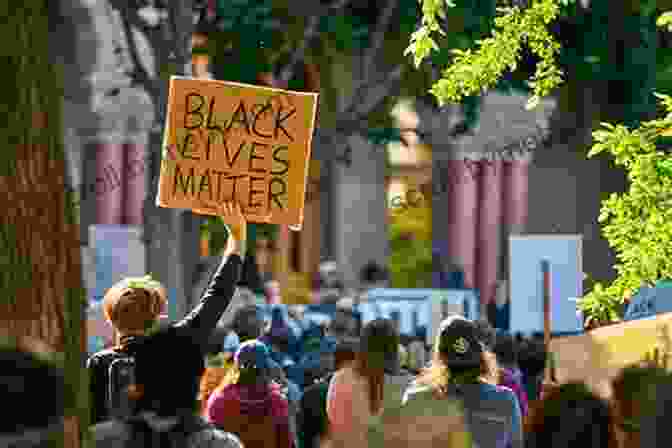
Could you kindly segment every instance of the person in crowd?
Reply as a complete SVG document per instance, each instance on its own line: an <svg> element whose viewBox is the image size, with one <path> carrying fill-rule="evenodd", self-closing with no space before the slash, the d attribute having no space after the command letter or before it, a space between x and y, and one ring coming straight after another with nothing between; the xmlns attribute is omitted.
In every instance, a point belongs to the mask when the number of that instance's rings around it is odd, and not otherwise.
<svg viewBox="0 0 672 448"><path fill-rule="evenodd" d="M663 368L649 364L642 364L624 368L619 375L612 383L613 397L613 411L617 429L617 434L628 448L636 448L640 446L640 435L641 421L655 413L656 391L658 386L667 383L670 379L669 373Z"/></svg>
<svg viewBox="0 0 672 448"><path fill-rule="evenodd" d="M238 336L240 343L246 342L252 340L261 339L270 328L264 317L263 312L257 305L249 305L238 310L235 316L233 324L233 330ZM283 369L278 363L271 359L271 376L274 381L279 384L290 403L290 416L295 408L298 410L298 406L301 396L300 388L292 381L288 379Z"/></svg>
<svg viewBox="0 0 672 448"><path fill-rule="evenodd" d="M337 344L337 339L327 335L318 340L318 344L314 346L310 345L307 346L308 350L304 354L299 362L288 370L288 375L292 381L299 385L302 389L312 385L314 382L333 370L334 359L334 355Z"/></svg>
<svg viewBox="0 0 672 448"><path fill-rule="evenodd" d="M301 342L288 323L289 317L281 307L274 307L271 311L271 321L270 330L260 339L265 343L271 347L272 355L274 360L285 369L296 363Z"/></svg>
<svg viewBox="0 0 672 448"><path fill-rule="evenodd" d="M242 444L236 436L213 427L198 415L197 397L200 379L206 368L202 341L186 326L167 326L137 342L134 348L135 364L135 382L129 389L128 394L136 403L137 413L129 417L99 423L92 427L92 433L96 448L165 448L242 448ZM179 353L179 362L175 362L175 353Z"/></svg>
<svg viewBox="0 0 672 448"><path fill-rule="evenodd" d="M519 365L523 375L523 381L529 402L540 399L542 384L544 379L543 377L547 361L547 355L543 340L531 339L527 339L519 345Z"/></svg>
<svg viewBox="0 0 672 448"><path fill-rule="evenodd" d="M403 392L412 378L400 374L398 349L399 345L399 335L396 330L394 322L388 319L377 319L368 323L363 329L357 354L354 362L336 372L330 382L327 399L327 412L329 424L329 434L327 438L327 445L336 448L362 446L378 446L384 443L384 416L400 407Z"/></svg>
<svg viewBox="0 0 672 448"><path fill-rule="evenodd" d="M252 340L263 339L272 328L272 322L267 321L261 308L256 305L249 305L239 309L236 313L233 324L233 330L238 336L241 343ZM270 363L270 373L272 380L281 386L281 391L283 395L289 402L289 416L290 426L294 439L297 436L296 419L298 412L301 395L301 390L297 384L289 378L280 364L271 358Z"/></svg>
<svg viewBox="0 0 672 448"><path fill-rule="evenodd" d="M413 338L413 340L409 343L408 347L409 363L408 367L410 372L414 375L420 374L421 369L426 368L427 358L427 352L424 340L419 338Z"/></svg>
<svg viewBox="0 0 672 448"><path fill-rule="evenodd" d="M221 365L214 364L207 366L201 379L198 398L200 408L199 408L201 416L207 419L207 407L208 401L214 392L222 383L231 369Z"/></svg>
<svg viewBox="0 0 672 448"><path fill-rule="evenodd" d="M360 271L359 276L361 287L358 295L365 294L368 290L378 288L384 288L388 287L389 281L389 275L386 268L377 263L375 260L371 260L365 264Z"/></svg>
<svg viewBox="0 0 672 448"><path fill-rule="evenodd" d="M355 354L357 350L356 344L351 341L346 342L340 342L337 346L334 355L334 364L328 373L313 384L306 388L301 399L299 416L297 423L299 430L299 448L320 448L321 440L327 433L328 423L326 411L327 395L329 384L333 376L334 370L339 370L355 360Z"/></svg>
<svg viewBox="0 0 672 448"><path fill-rule="evenodd" d="M108 390L109 380L109 367L114 360L124 357L133 357L133 346L142 339L150 329L156 326L158 318L166 304L165 289L160 283L146 279L124 279L108 290L103 300L106 318L119 334L119 343L116 347L96 353L89 358L87 365L90 375L91 401L91 421L93 425L110 417ZM228 222L229 236L226 251L222 262L201 297L199 304L185 318L174 325L189 329L206 350L211 334L217 323L231 301L238 281L247 238L247 223L238 204L226 203L217 206L219 213Z"/></svg>
<svg viewBox="0 0 672 448"><path fill-rule="evenodd" d="M88 359L87 366L90 376L91 406L91 423L94 424L110 418L109 375L110 364L117 359L133 356L134 345L142 340L150 329L156 326L159 315L165 307L166 301L165 289L157 282L145 279L124 279L108 290L104 298L104 310L107 319L119 334L119 343L116 347L96 353ZM209 285L203 293L200 302L185 318L174 325L190 329L206 351L211 334L233 297L240 273L242 261L245 251L247 224L238 204L225 203L217 206L219 213L228 223L229 235L226 251L220 266L211 279Z"/></svg>
<svg viewBox="0 0 672 448"><path fill-rule="evenodd" d="M271 360L269 348L261 341L251 340L241 344L235 356L233 368L222 383L209 398L206 411L208 421L220 428L224 429L238 435L246 448L293 448L294 442L290 427L288 402L281 392L278 385L271 380Z"/></svg>
<svg viewBox="0 0 672 448"><path fill-rule="evenodd" d="M518 356L517 345L513 337L509 335L503 334L497 337L496 343L494 349L500 369L500 379L499 384L509 388L515 393L521 408L521 413L524 418L528 414L528 400L526 391L523 383L522 372L518 365Z"/></svg>
<svg viewBox="0 0 672 448"><path fill-rule="evenodd" d="M222 351L215 356L211 356L208 360L208 364L202 378L199 390L199 401L201 408L201 414L204 418L208 400L214 391L224 380L227 374L232 368L234 364L234 356L240 345L238 336L233 332L230 332L225 339L223 344Z"/></svg>
<svg viewBox="0 0 672 448"><path fill-rule="evenodd" d="M668 377L667 380L657 385L655 389L655 405L651 413L646 414L641 418L640 439L640 446L648 448L659 448L668 447L672 438L672 433L671 428L668 422L672 419L672 377Z"/></svg>
<svg viewBox="0 0 672 448"><path fill-rule="evenodd" d="M534 404L530 411L530 416L526 425L526 448L565 448L569 446L600 448L611 448L617 446L617 440L614 433L613 420L608 403L593 394L585 384L579 383L566 383L553 388L546 393L544 399Z"/></svg>
<svg viewBox="0 0 672 448"><path fill-rule="evenodd" d="M13 338L3 335L0 339L0 401L6 409L0 422L0 446L16 448L57 448L56 438L63 438L64 417L69 396L73 392L65 380L63 372L50 358L54 351L39 341L26 338Z"/></svg>
<svg viewBox="0 0 672 448"><path fill-rule="evenodd" d="M495 347L497 340L497 331L490 323L487 319L481 318L473 322L476 327L481 334L480 339L486 346L492 349Z"/></svg>
<svg viewBox="0 0 672 448"><path fill-rule="evenodd" d="M338 268L338 264L334 261L328 260L321 263L313 286L313 290L317 291L317 303L334 303L341 298L345 290L345 286L342 277L342 275Z"/></svg>
<svg viewBox="0 0 672 448"><path fill-rule="evenodd" d="M404 397L404 406L410 408L409 412L426 412L430 411L436 415L450 416L460 412L464 412L464 420L474 442L480 448L519 448L523 447L522 422L520 408L512 391L497 385L498 371L495 355L484 341L484 332L474 323L456 315L444 320L441 324L435 341L432 362L421 374L407 391Z"/></svg>

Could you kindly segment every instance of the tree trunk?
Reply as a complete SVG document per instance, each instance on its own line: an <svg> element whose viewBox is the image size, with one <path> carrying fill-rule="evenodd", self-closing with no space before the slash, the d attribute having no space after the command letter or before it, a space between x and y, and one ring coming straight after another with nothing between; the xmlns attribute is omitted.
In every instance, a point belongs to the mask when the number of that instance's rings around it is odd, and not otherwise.
<svg viewBox="0 0 672 448"><path fill-rule="evenodd" d="M84 375L83 354L86 350L86 337L83 324L85 297L82 281L78 221L71 198L66 195L66 169L61 122L62 94L62 78L59 68L49 56L49 2L45 0L29 0L20 8L0 7L0 14L9 20L4 25L13 42L5 49L12 52L5 59L6 74L11 77L3 85L3 104L11 105L0 114L3 155L0 171L0 187L3 212L0 216L2 268L0 272L3 293L0 302L1 329L13 336L27 336L39 338L65 356L65 377L76 389L77 409L83 416L86 412ZM79 439L76 435L64 443L69 447L78 446ZM73 416L74 409L66 409L66 414Z"/></svg>
<svg viewBox="0 0 672 448"><path fill-rule="evenodd" d="M153 42L160 79L152 79L150 83L157 88L152 96L156 107L156 123L150 135L149 146L149 170L147 170L147 195L144 207L144 227L148 270L167 287L169 298L169 316L172 321L186 315L191 290L193 274L198 258L201 218L188 211L160 208L155 205L159 175L169 76L174 75L191 75L191 57L190 46L192 35L192 1L182 1L169 4L172 26L163 23L165 36L163 42L170 42L170 47L162 48L157 41Z"/></svg>

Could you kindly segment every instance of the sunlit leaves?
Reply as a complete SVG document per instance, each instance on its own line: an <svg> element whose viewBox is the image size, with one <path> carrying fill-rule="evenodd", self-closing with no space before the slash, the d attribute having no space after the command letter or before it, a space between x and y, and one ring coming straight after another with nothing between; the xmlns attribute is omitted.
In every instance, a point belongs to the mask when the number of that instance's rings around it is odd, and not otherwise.
<svg viewBox="0 0 672 448"><path fill-rule="evenodd" d="M563 72L558 68L556 59L560 50L560 45L548 30L549 23L557 18L559 11L559 0L539 0L527 9L511 8L497 8L503 15L495 19L495 26L492 36L477 42L477 50L453 51L454 57L452 63L442 72L442 78L435 83L431 91L441 105L451 102L457 103L466 97L483 92L496 85L505 71L515 71L521 58L522 45L527 45L534 54L540 58L534 74L529 82L533 95L525 107L532 109L538 105L541 97L546 96L563 81ZM413 35L405 54L413 55L416 67L434 51L438 49L431 35L436 32L444 33L437 19L445 14L442 1L434 0L421 0L423 15L422 25Z"/></svg>
<svg viewBox="0 0 672 448"><path fill-rule="evenodd" d="M625 167L630 185L629 190L622 194L613 193L603 202L598 220L602 226L603 234L616 254L618 279L606 288L598 284L583 299L579 304L580 309L594 321L611 321L616 310L631 291L635 291L645 284L654 285L658 280L672 277L672 159L669 154L656 148L656 139L672 127L672 97L655 93L667 113L667 117L642 123L638 129L630 130L622 125L602 123L601 128L593 132L594 145L588 154L589 158L607 151L614 156L617 164Z"/></svg>

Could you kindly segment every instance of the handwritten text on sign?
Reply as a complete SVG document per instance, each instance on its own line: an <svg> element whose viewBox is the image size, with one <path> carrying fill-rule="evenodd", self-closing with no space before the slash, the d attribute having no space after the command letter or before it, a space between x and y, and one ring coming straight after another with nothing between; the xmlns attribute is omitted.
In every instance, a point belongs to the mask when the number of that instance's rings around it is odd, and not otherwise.
<svg viewBox="0 0 672 448"><path fill-rule="evenodd" d="M187 208L206 214L214 214L214 210L204 209L203 202L238 201L248 219L254 221L270 214L270 222L279 224L302 225L310 149L315 117L317 94L295 92L227 82L173 77L171 80L163 162L157 203L161 206L172 208Z"/></svg>

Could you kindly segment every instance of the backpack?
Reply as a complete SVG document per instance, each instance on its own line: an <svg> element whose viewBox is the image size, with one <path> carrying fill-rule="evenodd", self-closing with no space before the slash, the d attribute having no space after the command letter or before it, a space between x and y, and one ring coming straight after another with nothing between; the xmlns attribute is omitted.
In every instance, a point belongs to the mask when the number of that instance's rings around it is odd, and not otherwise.
<svg viewBox="0 0 672 448"><path fill-rule="evenodd" d="M135 360L131 357L126 356L117 358L110 363L108 372L109 384L108 382L107 401L108 413L111 418L126 419L134 414L134 404L130 399L127 392L129 386L135 383Z"/></svg>

